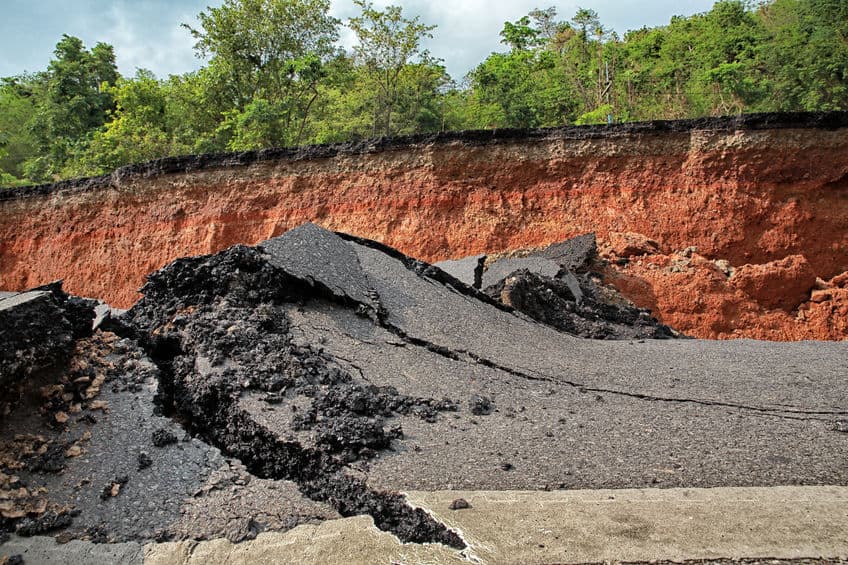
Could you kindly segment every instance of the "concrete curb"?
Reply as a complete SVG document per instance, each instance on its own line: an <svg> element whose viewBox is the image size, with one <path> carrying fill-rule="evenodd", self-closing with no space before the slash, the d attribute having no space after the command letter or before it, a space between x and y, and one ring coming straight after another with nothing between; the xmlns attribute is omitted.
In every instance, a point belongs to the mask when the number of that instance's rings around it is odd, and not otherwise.
<svg viewBox="0 0 848 565"><path fill-rule="evenodd" d="M462 553L437 544L402 544L392 535L375 528L370 517L362 516L300 526L286 533L262 533L254 540L235 545L225 540L172 542L144 546L143 561L146 565L243 564L297 563L302 564L410 563L594 563L608 561L671 561L768 558L786 560L807 558L844 559L848 556L848 486L753 488L588 490L578 491L448 491L407 493L410 503L423 508L460 533L470 545ZM0 547L0 556L21 552L27 564L67 562L87 563L108 555L120 558L116 562L142 562L136 545L97 546L76 541L61 547L48 538L15 538ZM461 497L472 506L461 510L450 510L449 505Z"/></svg>
<svg viewBox="0 0 848 565"><path fill-rule="evenodd" d="M427 509L447 525L458 530L484 563L579 563L613 561L693 560L727 558L760 558L793 559L808 557L838 557L848 555L848 487L774 487L756 488L592 490L544 492L418 492L409 494L410 503ZM450 501L463 497L473 508L455 511L449 509Z"/></svg>
<svg viewBox="0 0 848 565"><path fill-rule="evenodd" d="M483 563L578 563L616 561L687 560L729 558L760 558L793 559L809 557L833 558L848 555L848 487L777 487L757 488L596 490L543 492L513 491L466 492L460 491L408 492L409 503L423 508L460 533L470 546L461 554L438 545L400 544L392 535L376 530L368 516L330 522L314 527L302 527L285 534L271 534L237 546L221 541L196 544L184 560L186 544L173 544L169 555L163 545L148 549L144 563L264 563L281 562L304 563L454 563L464 561ZM463 497L472 507L456 511L448 509L452 501Z"/></svg>

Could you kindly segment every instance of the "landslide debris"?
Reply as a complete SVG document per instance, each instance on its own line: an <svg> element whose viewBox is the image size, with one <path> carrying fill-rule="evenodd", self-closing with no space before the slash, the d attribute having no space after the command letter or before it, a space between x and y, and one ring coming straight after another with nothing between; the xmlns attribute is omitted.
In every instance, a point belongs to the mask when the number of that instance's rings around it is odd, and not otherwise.
<svg viewBox="0 0 848 565"><path fill-rule="evenodd" d="M728 281L731 286L739 289L766 308L774 309L779 308L790 312L796 309L802 303L809 300L816 283L816 275L806 258L802 255L791 255L780 260L771 262L764 265L743 265L734 270Z"/></svg>
<svg viewBox="0 0 848 565"><path fill-rule="evenodd" d="M604 244L601 251L604 279L639 306L661 312L663 321L680 331L704 339L731 339L746 338L775 341L844 340L848 329L848 277L843 272L827 279L818 278L805 255L791 255L767 263L732 265L729 260L704 256L695 245L666 254L660 253L623 258L610 245Z"/></svg>
<svg viewBox="0 0 848 565"><path fill-rule="evenodd" d="M497 363L451 343L458 335L441 344L433 340L435 330L453 306L478 304L471 309L482 317L494 307L501 311L497 319L526 323L512 316L513 308L435 267L380 244L307 224L255 247L235 246L216 255L182 259L151 275L142 291L144 298L129 311L124 319L161 371L159 392L162 408L191 432L240 461L256 478L293 480L303 494L315 501L327 502L341 515L370 514L379 527L393 532L405 541L438 541L460 548L464 544L455 534L420 511L410 508L398 494L371 488L361 473L384 455L417 451L415 444L408 445L401 421L417 420L425 425L437 423L449 412L488 417L498 412L500 402L478 392L456 398L402 394L393 386L371 384L362 369L338 351L325 352L323 338L304 339L304 320L329 307L343 318L351 313L365 324L391 336L386 345L498 370ZM583 269L594 248L594 237L582 237L573 244L562 243L531 260L552 270L574 299L594 308L594 288L583 289L577 276L554 261L568 259L572 268ZM443 310L416 294L429 288L464 298ZM394 286L399 279L393 269L400 269L420 287ZM497 455L501 471L515 468ZM503 418L516 411L507 403ZM410 317L420 316L412 327Z"/></svg>
<svg viewBox="0 0 848 565"><path fill-rule="evenodd" d="M340 515L371 514L377 526L411 542L441 542L459 549L466 546L459 537L420 509L411 508L400 493L372 489L349 465L368 460L395 447L404 436L401 426L391 421L401 414L435 423L440 413L459 410L452 400L410 397L389 386L373 386L337 366L317 348L292 344L285 309L319 296L353 306L357 301L308 277L299 278L271 263L285 261L282 252L273 258L260 249L237 247L214 258L177 261L147 285L148 297L128 316L106 324L131 340L98 331L92 339L77 339L91 334L95 303L66 296L59 285L30 292L23 299L5 300L4 314L13 328L22 319L33 323L5 344L3 377L20 379L21 390L37 400L31 408L14 410L7 429L0 435L0 528L27 536L67 529L59 537L89 539L99 542L138 539L168 540L172 535L225 535L234 541L255 535L269 523L281 528ZM204 499L211 490L197 489L220 459L189 446L161 417L145 415L154 405L147 393L151 375L157 379L159 408L209 443L245 463L252 476L270 480L266 486L244 492L257 503L292 480L315 505L301 503L296 493L285 494L280 518L274 517L274 502L265 521L242 528L239 516L217 515L214 523L192 526L202 501L181 509L181 499L193 490ZM239 405L240 397L257 393L269 408L291 409L293 416L286 430L268 429ZM160 367L151 373L134 349L137 339ZM112 401L94 399L104 385L109 387ZM49 369L49 374L37 383L17 375L40 375ZM157 509L155 514L138 513L138 503ZM43 434L29 437L15 433L24 428ZM289 270L297 273L295 255L288 257ZM249 502L239 505L243 512L256 512ZM373 313L378 310L371 303L357 305ZM163 494L169 498L164 506L154 501ZM176 523L174 510L188 514ZM226 496L241 498L237 488ZM176 482L162 467L177 473ZM318 502L338 510L328 513ZM91 450L98 457L79 457Z"/></svg>
<svg viewBox="0 0 848 565"><path fill-rule="evenodd" d="M376 312L365 288L359 302L328 281L345 273L312 271L310 276L299 270L308 268L296 244L311 242L310 253L320 250L322 240L328 253L342 240L309 227L269 243L267 248L236 246L216 255L179 260L150 276L143 290L144 298L127 313L127 323L133 327L161 371L159 397L165 411L181 421L188 430L242 462L253 475L263 479L293 480L309 499L330 503L342 516L370 514L379 528L390 531L406 542L439 542L459 549L466 546L456 534L421 510L410 507L399 493L373 490L348 467L390 449L403 437L403 430L389 421L398 414L414 414L431 423L440 412L457 410L457 404L449 399L411 398L390 387L374 387L338 366L317 347L294 344L286 308L318 298L348 305L358 302L362 315ZM293 412L286 429L270 428L242 405L243 397L257 393L269 408ZM349 276L343 288L356 288ZM318 236L299 240L304 231Z"/></svg>
<svg viewBox="0 0 848 565"><path fill-rule="evenodd" d="M587 277L580 284L582 299L578 302L568 285L559 278L547 277L523 270L514 273L486 290L489 295L543 323L569 334L592 339L666 339L679 337L672 329L660 323L650 315L650 311L625 304L616 304L605 299L596 283Z"/></svg>
<svg viewBox="0 0 848 565"><path fill-rule="evenodd" d="M80 434L69 439L62 434L72 423L71 419L101 407L95 399L105 379L106 366L84 361L83 351L93 346L92 329L96 302L67 295L60 281L21 293L12 294L0 299L0 407L4 428L0 443L0 531L13 531L22 536L30 536L64 528L72 522L71 509L50 500L48 491L23 479L24 474L58 474L65 469L67 459L82 455L88 436ZM37 430L30 426L20 429L9 415L17 408L28 411L39 425ZM10 435L12 428L27 432Z"/></svg>
<svg viewBox="0 0 848 565"><path fill-rule="evenodd" d="M155 424L161 427L171 421L153 415L153 391L157 371L132 340L122 339L110 332L92 329L96 302L66 295L56 283L3 299L5 339L0 343L5 377L12 378L13 387L4 387L2 394L7 407L0 431L0 530L23 536L49 534L63 540L88 539L100 542L152 539L179 515L180 499L190 494L203 479L203 467L217 464L211 449L184 445L167 454L159 453L146 459L145 473L139 464L139 452L151 452L150 438Z"/></svg>
<svg viewBox="0 0 848 565"><path fill-rule="evenodd" d="M635 307L611 287L604 285L597 253L597 243L594 233L589 233L537 250L524 251L493 259L482 274L483 292L492 298L543 323L569 334L590 339L666 339L680 337L677 332L653 318L649 310ZM634 254L638 246L634 236L625 239Z"/></svg>
<svg viewBox="0 0 848 565"><path fill-rule="evenodd" d="M464 540L424 511L411 507L395 489L613 488L655 485L657 464L675 471L661 480L668 486L736 484L762 472L767 484L844 478L843 409L828 367L815 367L838 349L807 351L798 347L786 352L755 344L741 344L767 355L732 355L697 341L682 349L657 342L605 344L564 336L437 268L372 242L306 225L257 247L237 246L216 255L178 260L150 277L141 302L112 325L123 337L104 331L78 341L75 354L42 403L52 408L15 424L0 435L0 453L25 453L27 457L0 458L0 506L18 514L0 523L5 530L35 531L55 524L61 539L83 538L101 541L220 537L241 541L262 531L357 514L371 515L376 525L408 542L438 542L462 549ZM583 259L547 278L527 270L506 275L555 288L565 304L615 301L592 275L593 262ZM774 359L808 364L823 383L812 391L784 387L778 396L764 396L756 387ZM796 439L820 432L821 418L826 418L825 448L812 456L761 440L769 434ZM723 461L740 447L757 455L729 475ZM679 433L695 417L699 424L688 429L717 456L705 464L689 433ZM565 243L532 261L548 267L569 254ZM609 451L626 454L633 467L626 476L607 457ZM668 358L670 370L654 372L658 354ZM750 369L752 359L769 359L767 369ZM633 446L647 421L652 436ZM751 386L727 386L728 379L747 379ZM45 434L14 438L22 428ZM532 287L529 296L552 294ZM159 384L155 415L153 382ZM770 457L785 458L777 468Z"/></svg>

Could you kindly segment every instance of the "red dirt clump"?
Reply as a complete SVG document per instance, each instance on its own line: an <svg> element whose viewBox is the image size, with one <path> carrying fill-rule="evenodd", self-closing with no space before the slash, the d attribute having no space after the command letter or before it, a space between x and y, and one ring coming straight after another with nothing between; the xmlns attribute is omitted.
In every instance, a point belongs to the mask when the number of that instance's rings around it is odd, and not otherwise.
<svg viewBox="0 0 848 565"><path fill-rule="evenodd" d="M746 265L736 270L725 261L709 259L691 251L667 255L650 255L619 266L616 255L606 255L605 279L638 306L648 308L663 322L690 336L711 339L753 338L778 341L817 340L848 340L848 287L848 273L844 273L827 282L808 278L810 266L797 256L764 265ZM758 284L752 286L760 293L755 299L736 280L742 271L743 276L756 272ZM792 284L795 308L786 308L787 302L774 299L781 284ZM810 289L817 284L824 289Z"/></svg>
<svg viewBox="0 0 848 565"><path fill-rule="evenodd" d="M630 232L623 233L619 232L609 232L607 237L609 246L611 252L619 257L628 258L634 256L639 256L659 253L659 244L656 242L641 234Z"/></svg>
<svg viewBox="0 0 848 565"><path fill-rule="evenodd" d="M816 281L816 275L803 255L792 255L779 260L760 265L746 264L736 269L729 281L730 285L741 290L761 305L770 309L779 308L790 311L809 298Z"/></svg>

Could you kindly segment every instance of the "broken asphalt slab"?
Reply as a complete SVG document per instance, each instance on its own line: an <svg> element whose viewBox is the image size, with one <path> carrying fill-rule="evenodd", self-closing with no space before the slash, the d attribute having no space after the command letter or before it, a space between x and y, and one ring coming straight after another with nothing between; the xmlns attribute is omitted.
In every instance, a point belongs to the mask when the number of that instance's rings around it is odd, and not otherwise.
<svg viewBox="0 0 848 565"><path fill-rule="evenodd" d="M559 264L547 259L538 257L522 257L520 258L505 258L497 260L490 264L483 274L482 281L482 288L487 288L500 282L508 276L516 271L525 270L550 278L554 278L558 276L563 269Z"/></svg>
<svg viewBox="0 0 848 565"><path fill-rule="evenodd" d="M584 272L590 268L598 253L596 237L594 233L587 233L562 242L553 244L530 255L548 259L560 265L568 271L579 273Z"/></svg>
<svg viewBox="0 0 848 565"><path fill-rule="evenodd" d="M491 260L479 278L479 285L489 297L542 323L568 334L584 338L613 340L632 339L669 339L683 336L652 316L649 310L637 308L611 287L603 284L603 266L598 262L596 240L593 232L539 249L517 250L509 255ZM478 260L480 264L485 262L484 256L444 264L462 277L469 277L468 270L471 260Z"/></svg>
<svg viewBox="0 0 848 565"><path fill-rule="evenodd" d="M487 255L477 255L455 260L447 260L435 264L435 266L466 284L478 289L482 289L482 277L485 265Z"/></svg>
<svg viewBox="0 0 848 565"><path fill-rule="evenodd" d="M76 339L90 335L94 316L94 302L70 296L63 291L61 281L28 292L8 294L0 298L0 403L13 403L17 401L19 387L31 379L38 380L54 372L60 371L69 358Z"/></svg>
<svg viewBox="0 0 848 565"><path fill-rule="evenodd" d="M306 225L255 248L238 246L216 255L179 260L150 277L142 300L121 319L129 343L139 340L136 362L145 366L142 390L109 390L109 445L120 445L140 414L147 422L132 443L132 457L107 469L73 500L77 537L97 523L108 540L222 537L238 540L343 516L361 516L407 543L438 542L450 555L470 543L445 517L411 506L399 491L547 491L608 488L847 485L848 438L839 425L848 419L847 343L706 342L695 340L599 342L575 338L506 308L443 272L378 244ZM186 459L185 449L197 450L200 464L192 470L171 462L179 477L157 484L165 512L150 523L133 523L103 510L102 488L130 466L138 467L136 449L156 458L147 432L167 426L180 441L163 447ZM133 472L108 504L131 511L123 502L144 501L145 479ZM139 368L125 359L128 351L113 352L117 384ZM258 511L276 488L292 494L281 498L278 519ZM93 473L73 458L61 478L73 484ZM262 487L253 505L233 506L244 490L239 481ZM202 517L215 507L236 509L213 525ZM154 414L153 387L158 379L158 401ZM92 443L102 432L92 423ZM488 410L479 410L479 398L486 398ZM231 478L223 482L214 477L222 471ZM140 499L130 495L136 483Z"/></svg>

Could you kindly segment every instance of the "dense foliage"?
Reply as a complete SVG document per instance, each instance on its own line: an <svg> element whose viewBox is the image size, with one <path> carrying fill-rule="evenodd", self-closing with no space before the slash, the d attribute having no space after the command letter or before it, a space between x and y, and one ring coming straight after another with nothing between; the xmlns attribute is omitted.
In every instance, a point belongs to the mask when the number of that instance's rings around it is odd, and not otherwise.
<svg viewBox="0 0 848 565"><path fill-rule="evenodd" d="M765 111L848 110L848 3L843 0L720 0L708 13L673 18L667 26L630 31L622 38L605 27L596 12L582 8L568 21L559 19L555 9L535 10L515 22L506 22L499 36L506 50L489 56L457 84L421 44L436 28L404 15L398 6L377 11L368 0L356 0L361 13L344 24L329 15L330 0L224 0L222 5L199 14L199 29L185 26L196 40L195 51L207 61L198 71L161 80L144 69L131 78L119 76L112 47L101 42L89 50L75 37L63 36L56 46L54 59L44 72L6 78L0 84L0 187L106 173L122 165L170 155L341 141L366 137L461 129L551 126L730 114ZM337 47L341 25L347 25L358 41L350 53Z"/></svg>

